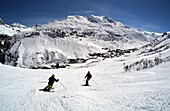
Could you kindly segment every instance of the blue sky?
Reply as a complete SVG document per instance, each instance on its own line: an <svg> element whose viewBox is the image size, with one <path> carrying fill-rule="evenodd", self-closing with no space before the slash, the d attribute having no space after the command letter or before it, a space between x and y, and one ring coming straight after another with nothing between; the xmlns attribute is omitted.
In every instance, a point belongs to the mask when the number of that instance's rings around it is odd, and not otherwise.
<svg viewBox="0 0 170 111"><path fill-rule="evenodd" d="M2 18L3 19L5 23L10 24L14 22L16 22L29 26L31 26L35 24L41 24L58 19L60 19L64 18L69 15L92 15L90 14L101 16L105 16L110 17L115 20L121 22L126 25L132 27L137 28L141 30L151 31L158 32L163 32L170 31L170 0L1 0L0 5L0 18Z"/></svg>

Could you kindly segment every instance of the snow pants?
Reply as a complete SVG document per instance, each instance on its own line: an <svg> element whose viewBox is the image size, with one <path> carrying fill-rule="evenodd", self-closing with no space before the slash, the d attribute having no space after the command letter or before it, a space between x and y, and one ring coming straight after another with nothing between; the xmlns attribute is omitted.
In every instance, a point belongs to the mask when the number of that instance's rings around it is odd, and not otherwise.
<svg viewBox="0 0 170 111"><path fill-rule="evenodd" d="M46 90L50 91L52 89L52 85L48 85L43 89Z"/></svg>

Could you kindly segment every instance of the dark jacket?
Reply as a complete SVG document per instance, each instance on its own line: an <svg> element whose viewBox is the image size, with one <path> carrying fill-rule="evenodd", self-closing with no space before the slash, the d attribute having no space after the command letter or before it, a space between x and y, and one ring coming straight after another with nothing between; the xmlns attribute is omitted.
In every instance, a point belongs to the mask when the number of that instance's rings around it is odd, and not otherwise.
<svg viewBox="0 0 170 111"><path fill-rule="evenodd" d="M55 79L52 75L49 79L48 85L51 85L52 86L54 82L58 82L59 80L60 79Z"/></svg>
<svg viewBox="0 0 170 111"><path fill-rule="evenodd" d="M87 77L87 81L88 80L92 78L92 74L91 76L90 72L88 72L85 77L86 79Z"/></svg>

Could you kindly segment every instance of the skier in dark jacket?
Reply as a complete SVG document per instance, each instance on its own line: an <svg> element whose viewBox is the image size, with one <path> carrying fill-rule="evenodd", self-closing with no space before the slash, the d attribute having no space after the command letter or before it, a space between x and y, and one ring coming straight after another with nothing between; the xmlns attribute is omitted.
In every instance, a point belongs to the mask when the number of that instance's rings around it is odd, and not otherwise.
<svg viewBox="0 0 170 111"><path fill-rule="evenodd" d="M49 79L48 85L43 89L46 91L50 91L52 89L54 82L58 82L59 80L60 79L55 79L55 75L53 73L52 75Z"/></svg>
<svg viewBox="0 0 170 111"><path fill-rule="evenodd" d="M92 78L92 74L91 76L90 71L88 71L85 77L86 78L86 82L85 86L89 86L89 85L88 81Z"/></svg>

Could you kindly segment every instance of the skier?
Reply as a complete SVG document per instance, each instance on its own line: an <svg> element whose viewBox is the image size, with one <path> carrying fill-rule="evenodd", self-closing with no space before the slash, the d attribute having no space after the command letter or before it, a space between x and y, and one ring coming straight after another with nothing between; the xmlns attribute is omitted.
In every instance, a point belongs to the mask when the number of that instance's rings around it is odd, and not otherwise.
<svg viewBox="0 0 170 111"><path fill-rule="evenodd" d="M49 79L48 85L43 89L41 90L46 91L50 91L52 89L54 82L58 82L59 80L60 79L55 79L55 74L52 74L52 75Z"/></svg>
<svg viewBox="0 0 170 111"><path fill-rule="evenodd" d="M89 86L88 81L92 78L92 74L91 76L90 71L88 71L85 77L86 79L86 84L83 86Z"/></svg>

